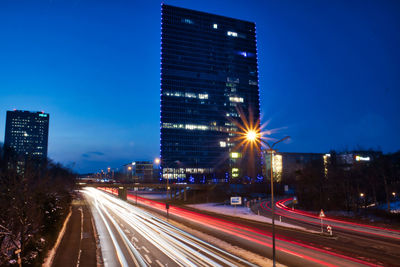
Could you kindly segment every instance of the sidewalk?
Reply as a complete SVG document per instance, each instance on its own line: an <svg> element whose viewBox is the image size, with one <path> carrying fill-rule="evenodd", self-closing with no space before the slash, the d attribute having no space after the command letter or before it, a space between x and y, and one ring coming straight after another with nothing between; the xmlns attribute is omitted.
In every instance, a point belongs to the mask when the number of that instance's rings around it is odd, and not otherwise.
<svg viewBox="0 0 400 267"><path fill-rule="evenodd" d="M55 254L52 266L59 266L63 267L72 266L89 266L97 267L96 252L96 244L95 231L93 228L92 215L84 199L78 194L78 198L73 200L72 205L72 213L67 225L64 235L58 248Z"/></svg>

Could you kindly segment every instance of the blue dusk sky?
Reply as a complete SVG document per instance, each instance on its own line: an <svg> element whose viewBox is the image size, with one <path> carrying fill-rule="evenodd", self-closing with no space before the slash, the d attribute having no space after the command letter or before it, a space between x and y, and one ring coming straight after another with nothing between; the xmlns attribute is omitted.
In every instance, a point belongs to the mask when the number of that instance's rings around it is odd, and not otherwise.
<svg viewBox="0 0 400 267"><path fill-rule="evenodd" d="M80 172L88 172L119 166L134 160L153 160L159 153L160 57L160 1L42 0L33 1L1 0L0 5L0 142L4 141L6 110L15 109L50 112L49 157ZM327 152L332 149L340 150L363 148L382 149L385 153L400 150L400 1L324 1L274 0L266 1L244 0L209 0L195 1L171 0L164 3L255 22L257 28L260 92L263 121L270 121L268 128L283 128L275 137L290 135L292 140L279 146L280 151L293 152Z"/></svg>

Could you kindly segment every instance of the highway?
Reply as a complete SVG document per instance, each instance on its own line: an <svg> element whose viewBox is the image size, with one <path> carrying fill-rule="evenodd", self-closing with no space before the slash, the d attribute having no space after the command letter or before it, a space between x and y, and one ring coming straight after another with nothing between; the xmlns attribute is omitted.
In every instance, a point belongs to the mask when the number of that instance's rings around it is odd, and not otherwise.
<svg viewBox="0 0 400 267"><path fill-rule="evenodd" d="M104 264L106 266L255 266L255 265L199 239L188 233L183 231L145 211L115 197L94 188L85 188L83 192L88 201L92 211L95 222L96 228L100 238L100 243Z"/></svg>
<svg viewBox="0 0 400 267"><path fill-rule="evenodd" d="M271 258L271 233L262 228L258 228L204 214L175 206L170 206L169 212L170 218L181 222L183 221L195 228L224 240L234 245L241 247L258 254L264 256ZM290 266L379 266L379 264L373 263L319 248L312 245L297 241L291 238L279 235L276 239L276 250L278 262ZM137 199L139 205L145 206L154 210L158 210L161 214L165 214L165 204L160 202L139 197ZM135 203L136 196L129 194L128 199ZM107 191L113 193L112 189Z"/></svg>
<svg viewBox="0 0 400 267"><path fill-rule="evenodd" d="M347 221L324 217L323 222L325 226L329 225L335 229L346 230L350 232L355 232L360 235L372 236L378 238L392 239L392 241L400 243L400 231L398 230L380 227L357 223ZM292 210L291 208L287 207L287 203L291 203L292 198L287 198L276 202L275 206L277 214L286 218L290 218L294 220L304 222L310 225L321 225L321 218L309 212L298 210ZM264 201L261 205L266 208L270 209L266 204L268 203Z"/></svg>
<svg viewBox="0 0 400 267"><path fill-rule="evenodd" d="M331 250L340 250L348 255L357 255L358 258L367 258L374 259L384 265L396 266L400 266L400 232L399 230L380 227L324 217L322 223L322 229L326 238L326 242L321 242L316 239L312 242L325 246ZM292 200L292 198L288 198L277 201L275 205L275 219L311 230L317 232L321 232L321 218L313 213L297 210L293 210L287 206ZM259 205L252 210L261 210L264 215L271 217L271 209L269 200L256 204ZM327 228L328 224L332 230L332 238L328 238Z"/></svg>

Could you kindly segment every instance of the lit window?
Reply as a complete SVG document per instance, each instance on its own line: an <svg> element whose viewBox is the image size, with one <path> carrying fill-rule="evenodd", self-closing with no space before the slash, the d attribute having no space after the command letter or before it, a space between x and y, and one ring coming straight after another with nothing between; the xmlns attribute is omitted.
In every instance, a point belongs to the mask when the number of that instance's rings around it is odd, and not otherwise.
<svg viewBox="0 0 400 267"><path fill-rule="evenodd" d="M229 36L236 37L239 35L235 32L229 31L227 31L227 35Z"/></svg>
<svg viewBox="0 0 400 267"><path fill-rule="evenodd" d="M209 130L209 127L205 125L200 125L186 124L185 127L185 129L190 130Z"/></svg>
<svg viewBox="0 0 400 267"><path fill-rule="evenodd" d="M231 158L234 158L235 159L240 157L240 153L236 152L232 152L231 154Z"/></svg>
<svg viewBox="0 0 400 267"><path fill-rule="evenodd" d="M244 99L241 97L229 97L229 99L231 102L242 103L244 102Z"/></svg>
<svg viewBox="0 0 400 267"><path fill-rule="evenodd" d="M194 24L192 20L187 18L181 20L183 21L183 22L187 24Z"/></svg>
<svg viewBox="0 0 400 267"><path fill-rule="evenodd" d="M238 177L239 175L239 169L237 168L232 168L232 177Z"/></svg>
<svg viewBox="0 0 400 267"><path fill-rule="evenodd" d="M213 24L213 28L216 29L218 29L218 24Z"/></svg>
<svg viewBox="0 0 400 267"><path fill-rule="evenodd" d="M224 141L220 141L220 147L226 147L226 142Z"/></svg>
<svg viewBox="0 0 400 267"><path fill-rule="evenodd" d="M258 83L256 81L250 80L249 81L249 85L258 85Z"/></svg>
<svg viewBox="0 0 400 267"><path fill-rule="evenodd" d="M190 98L197 98L196 94L192 93L185 93L185 97Z"/></svg>
<svg viewBox="0 0 400 267"><path fill-rule="evenodd" d="M208 94L200 94L198 95L199 99L208 99Z"/></svg>

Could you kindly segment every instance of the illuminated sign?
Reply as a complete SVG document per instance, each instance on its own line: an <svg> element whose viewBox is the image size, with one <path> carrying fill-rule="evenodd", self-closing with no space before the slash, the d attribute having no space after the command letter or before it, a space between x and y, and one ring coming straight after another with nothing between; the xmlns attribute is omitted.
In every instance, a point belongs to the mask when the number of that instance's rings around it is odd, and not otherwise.
<svg viewBox="0 0 400 267"><path fill-rule="evenodd" d="M41 114L43 113L39 114L40 117L47 117L47 114Z"/></svg>
<svg viewBox="0 0 400 267"><path fill-rule="evenodd" d="M232 205L241 205L242 203L241 197L232 197L230 198L231 204Z"/></svg>
<svg viewBox="0 0 400 267"><path fill-rule="evenodd" d="M356 161L370 161L370 157L364 157L357 155L355 158Z"/></svg>

